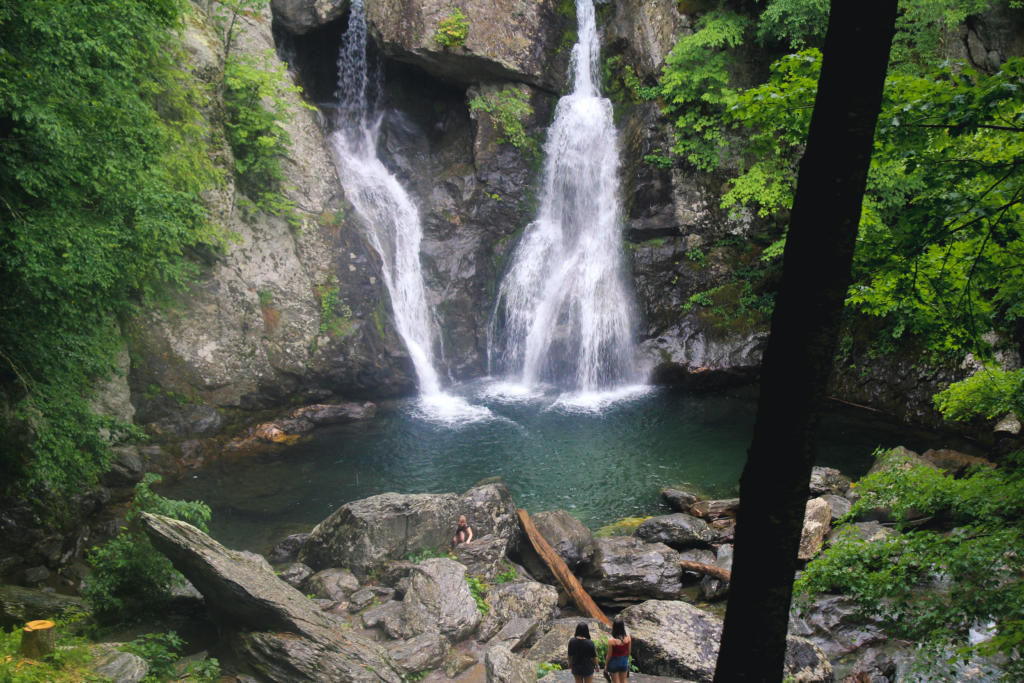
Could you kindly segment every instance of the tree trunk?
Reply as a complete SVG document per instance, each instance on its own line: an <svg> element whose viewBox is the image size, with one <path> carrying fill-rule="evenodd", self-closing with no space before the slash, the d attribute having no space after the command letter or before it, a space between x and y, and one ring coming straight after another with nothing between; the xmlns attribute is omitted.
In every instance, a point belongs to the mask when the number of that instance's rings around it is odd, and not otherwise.
<svg viewBox="0 0 1024 683"><path fill-rule="evenodd" d="M783 262L783 278L773 314L770 340L764 356L758 412L747 462L742 475L732 581L715 676L716 683L782 680L790 604L811 469L814 462L812 436L831 370L849 275L896 15L896 0L868 3L832 2L819 87L799 175Z"/></svg>
<svg viewBox="0 0 1024 683"><path fill-rule="evenodd" d="M562 586L573 599L579 609L589 616L600 621L607 626L612 625L609 619L586 592L561 558L536 528L525 509L519 508L517 514L525 532L534 548Z"/></svg>
<svg viewBox="0 0 1024 683"><path fill-rule="evenodd" d="M39 660L55 651L55 623L47 620L35 620L27 623L23 630L20 646L20 655L30 659Z"/></svg>

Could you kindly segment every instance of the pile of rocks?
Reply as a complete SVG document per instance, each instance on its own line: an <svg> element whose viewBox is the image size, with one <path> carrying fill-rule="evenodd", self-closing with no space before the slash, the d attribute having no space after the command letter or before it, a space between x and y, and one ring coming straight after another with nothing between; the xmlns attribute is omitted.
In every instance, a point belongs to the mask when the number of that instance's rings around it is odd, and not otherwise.
<svg viewBox="0 0 1024 683"><path fill-rule="evenodd" d="M566 644L580 618L574 610L560 607L560 594L521 534L511 496L502 483L478 486L462 494L384 494L345 504L306 535L286 538L272 554L276 569L260 556L228 550L187 524L148 514L142 520L153 542L198 589L239 659L259 681L398 681L422 678L484 677L489 681L533 681L542 662L566 666ZM687 602L680 559L686 552L710 560L719 531L706 521L684 512L648 520L631 537L597 538L564 511L535 514L534 522L600 604L621 610L634 639L635 664L643 673L696 681L712 680L722 619ZM832 681L832 668L823 652L806 639L790 637L786 671L801 681ZM474 540L447 553L458 515L465 514L474 528Z"/></svg>

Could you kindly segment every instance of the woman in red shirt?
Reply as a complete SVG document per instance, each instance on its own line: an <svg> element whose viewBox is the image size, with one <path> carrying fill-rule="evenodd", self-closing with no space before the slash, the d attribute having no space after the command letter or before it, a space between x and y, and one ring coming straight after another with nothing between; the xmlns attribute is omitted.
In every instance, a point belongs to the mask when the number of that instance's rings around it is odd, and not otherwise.
<svg viewBox="0 0 1024 683"><path fill-rule="evenodd" d="M612 626L612 636L608 641L608 651L605 666L605 672L610 674L612 683L626 683L629 666L629 659L631 651L631 638L626 632L625 626L621 617L615 617Z"/></svg>

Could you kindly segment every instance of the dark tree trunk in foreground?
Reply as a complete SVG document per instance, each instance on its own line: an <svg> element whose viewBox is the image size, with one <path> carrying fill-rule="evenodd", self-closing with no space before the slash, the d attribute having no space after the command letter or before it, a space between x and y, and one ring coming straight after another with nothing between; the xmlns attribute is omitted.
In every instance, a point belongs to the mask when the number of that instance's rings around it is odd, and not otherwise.
<svg viewBox="0 0 1024 683"><path fill-rule="evenodd" d="M793 581L812 464L813 429L832 366L849 275L896 15L896 0L861 3L833 1L818 92L798 181L783 263L783 277L772 320L771 333L763 364L757 419L741 483L732 583L714 682L781 681Z"/></svg>

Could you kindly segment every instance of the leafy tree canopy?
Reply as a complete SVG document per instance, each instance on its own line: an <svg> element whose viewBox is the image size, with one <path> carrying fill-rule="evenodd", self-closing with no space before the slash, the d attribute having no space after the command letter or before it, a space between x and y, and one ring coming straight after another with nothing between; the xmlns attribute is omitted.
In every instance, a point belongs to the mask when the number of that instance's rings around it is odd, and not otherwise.
<svg viewBox="0 0 1024 683"><path fill-rule="evenodd" d="M117 425L90 412L87 397L93 379L109 375L118 337L117 320L143 301L152 301L161 286L188 282L194 268L183 255L191 248L218 243L221 234L209 220L199 194L219 181L219 173L209 160L206 124L199 114L207 97L179 66L180 50L175 36L188 5L184 0L114 0L102 3L23 1L0 6L0 151L0 283L5 324L0 329L0 383L4 388L2 476L6 484L25 475L33 482L68 491L101 471L107 447L99 428L118 431Z"/></svg>

